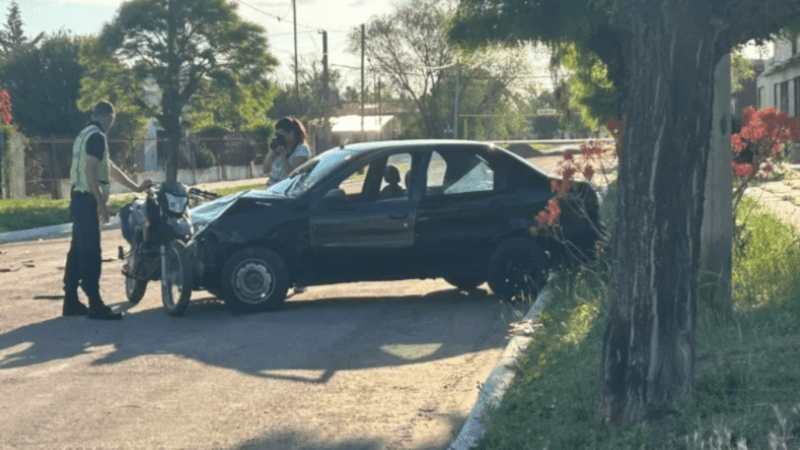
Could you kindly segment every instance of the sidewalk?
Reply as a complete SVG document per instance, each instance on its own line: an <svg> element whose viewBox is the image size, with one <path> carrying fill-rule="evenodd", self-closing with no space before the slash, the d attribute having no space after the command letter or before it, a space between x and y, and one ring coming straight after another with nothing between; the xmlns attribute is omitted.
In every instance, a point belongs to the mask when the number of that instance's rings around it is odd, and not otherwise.
<svg viewBox="0 0 800 450"><path fill-rule="evenodd" d="M751 187L746 190L746 195L756 199L759 204L766 206L773 210L782 220L800 229L800 164L787 164L787 167L791 169L788 176L782 180L765 182L756 187Z"/></svg>

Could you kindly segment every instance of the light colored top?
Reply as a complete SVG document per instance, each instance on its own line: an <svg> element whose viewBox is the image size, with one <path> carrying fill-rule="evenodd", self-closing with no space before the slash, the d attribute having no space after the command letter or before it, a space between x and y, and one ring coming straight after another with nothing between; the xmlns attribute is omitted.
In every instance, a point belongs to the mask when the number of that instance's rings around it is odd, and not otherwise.
<svg viewBox="0 0 800 450"><path fill-rule="evenodd" d="M273 161L271 166L269 184L274 184L281 181L287 177L293 168L299 166L302 161L310 159L311 155L310 150L306 145L301 143L297 145L293 151L286 158L292 168L284 167L283 159L277 156Z"/></svg>
<svg viewBox="0 0 800 450"><path fill-rule="evenodd" d="M110 190L109 179L110 166L105 135L100 127L95 124L91 124L82 130L74 142L72 153L72 162L70 172L70 177L73 188L77 191L92 193L92 190L88 183L87 170L87 145L89 138L95 134L102 135L104 151L98 165L96 167L96 177L100 190L104 197L108 198Z"/></svg>

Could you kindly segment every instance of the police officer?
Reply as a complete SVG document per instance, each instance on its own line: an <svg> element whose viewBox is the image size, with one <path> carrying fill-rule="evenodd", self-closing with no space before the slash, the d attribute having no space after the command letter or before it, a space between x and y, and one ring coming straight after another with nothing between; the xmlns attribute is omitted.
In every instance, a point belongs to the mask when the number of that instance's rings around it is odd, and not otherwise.
<svg viewBox="0 0 800 450"><path fill-rule="evenodd" d="M114 106L109 102L101 101L94 107L90 123L80 133L74 142L70 175L72 185L70 209L73 219L72 239L66 265L64 280L65 298L62 311L63 316L82 315L98 319L122 319L122 314L114 312L102 302L99 290L99 282L101 270L100 222L106 223L110 220L107 205L109 194L109 175L128 188L137 192L141 192L153 184L149 179L137 184L109 160L106 138L106 134L113 124L115 119ZM88 308L78 300L78 288L79 284L89 300Z"/></svg>

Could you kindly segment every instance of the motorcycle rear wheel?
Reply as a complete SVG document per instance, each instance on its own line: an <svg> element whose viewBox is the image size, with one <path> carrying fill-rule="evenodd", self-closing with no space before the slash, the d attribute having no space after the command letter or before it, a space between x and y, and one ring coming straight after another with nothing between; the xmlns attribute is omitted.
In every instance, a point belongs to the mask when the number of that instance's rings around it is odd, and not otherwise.
<svg viewBox="0 0 800 450"><path fill-rule="evenodd" d="M178 240L173 240L169 245L166 251L165 267L162 273L162 302L168 315L173 316L179 316L184 313L190 301L192 288L192 273L189 255L185 243Z"/></svg>
<svg viewBox="0 0 800 450"><path fill-rule="evenodd" d="M125 290L127 299L131 304L136 305L140 302L144 295L147 287L148 280L140 279L133 277L137 275L135 268L136 261L135 254L135 249L132 248L127 262L127 271L125 283Z"/></svg>

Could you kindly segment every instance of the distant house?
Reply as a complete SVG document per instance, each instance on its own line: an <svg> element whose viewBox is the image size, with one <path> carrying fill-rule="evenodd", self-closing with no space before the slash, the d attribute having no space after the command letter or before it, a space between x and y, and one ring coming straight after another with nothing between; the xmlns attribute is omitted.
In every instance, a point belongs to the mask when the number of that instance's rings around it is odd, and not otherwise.
<svg viewBox="0 0 800 450"><path fill-rule="evenodd" d="M359 115L346 115L342 116L330 118L332 139L340 144L369 141L390 140L398 138L402 131L399 119L393 115L376 115L364 116L362 130L362 117Z"/></svg>
<svg viewBox="0 0 800 450"><path fill-rule="evenodd" d="M755 104L758 109L762 109L774 106L792 116L800 116L800 52L798 52L798 43L785 40L775 40L774 45L774 56L766 60L763 71L756 79L756 95Z"/></svg>

